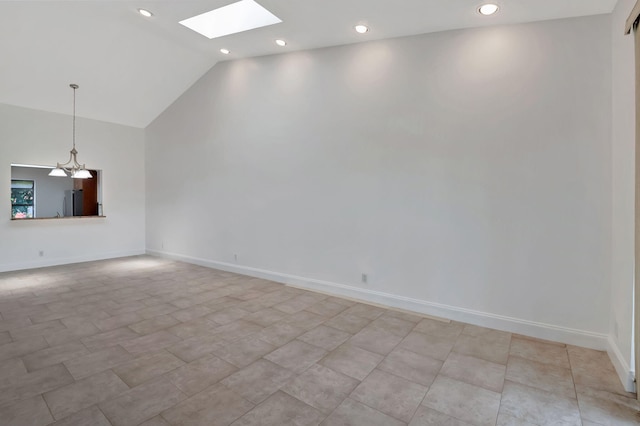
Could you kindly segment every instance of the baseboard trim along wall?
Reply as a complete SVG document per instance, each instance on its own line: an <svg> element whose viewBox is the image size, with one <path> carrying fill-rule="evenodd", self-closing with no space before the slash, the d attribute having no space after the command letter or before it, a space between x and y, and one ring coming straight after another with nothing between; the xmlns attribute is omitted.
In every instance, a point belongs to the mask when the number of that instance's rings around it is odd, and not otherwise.
<svg viewBox="0 0 640 426"><path fill-rule="evenodd" d="M416 299L342 284L302 277L234 264L198 258L160 251L147 249L147 254L186 262L198 265L270 280L302 288L387 306L419 313L529 336L604 351L610 349L609 336L605 334L563 327L483 312Z"/></svg>
<svg viewBox="0 0 640 426"><path fill-rule="evenodd" d="M86 262L110 259L124 257L143 255L146 253L144 249L121 251L101 253L83 256L77 256L62 258L57 258L39 259L31 261L10 264L0 265L0 272L16 271L20 270L31 269L62 265Z"/></svg>
<svg viewBox="0 0 640 426"><path fill-rule="evenodd" d="M607 352L626 391L631 392L636 392L636 385L634 382L635 378L635 374L631 369L621 352L612 335L609 335L607 341Z"/></svg>

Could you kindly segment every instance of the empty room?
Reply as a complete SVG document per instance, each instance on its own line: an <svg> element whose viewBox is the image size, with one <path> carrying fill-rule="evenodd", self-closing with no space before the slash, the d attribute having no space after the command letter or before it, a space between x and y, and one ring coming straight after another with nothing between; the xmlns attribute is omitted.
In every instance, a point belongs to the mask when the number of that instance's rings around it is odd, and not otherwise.
<svg viewBox="0 0 640 426"><path fill-rule="evenodd" d="M640 91L640 5L634 0L162 0L22 1L0 1L0 189L4 207L0 211L0 426L222 426L629 425L640 424L635 378L638 364L640 252L636 147Z"/></svg>

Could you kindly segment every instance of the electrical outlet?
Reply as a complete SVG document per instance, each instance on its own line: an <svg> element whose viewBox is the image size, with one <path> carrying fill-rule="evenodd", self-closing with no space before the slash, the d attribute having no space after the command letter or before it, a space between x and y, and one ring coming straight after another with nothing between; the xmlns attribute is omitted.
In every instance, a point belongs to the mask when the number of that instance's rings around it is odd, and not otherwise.
<svg viewBox="0 0 640 426"><path fill-rule="evenodd" d="M44 251L40 250L39 253L39 257L43 257L44 255Z"/></svg>
<svg viewBox="0 0 640 426"><path fill-rule="evenodd" d="M367 283L368 281L368 275L364 273L363 272L361 276L361 280L363 283Z"/></svg>
<svg viewBox="0 0 640 426"><path fill-rule="evenodd" d="M234 261L237 262L238 260L238 255L236 254L234 254Z"/></svg>

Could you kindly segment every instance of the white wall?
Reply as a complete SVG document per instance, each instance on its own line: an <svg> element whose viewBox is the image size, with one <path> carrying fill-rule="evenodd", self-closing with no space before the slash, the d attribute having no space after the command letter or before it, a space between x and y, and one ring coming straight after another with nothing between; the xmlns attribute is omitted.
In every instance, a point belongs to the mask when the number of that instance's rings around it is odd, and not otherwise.
<svg viewBox="0 0 640 426"><path fill-rule="evenodd" d="M102 179L103 202L106 218L76 218L16 221L10 221L10 195L11 163L45 165L53 165L67 160L71 146L71 116L39 111L0 104L0 183L0 196L6 208L0 208L0 271L74 262L143 253L144 249L145 217L144 130L81 118L77 119L77 139L78 159L89 167L103 170ZM39 257L39 251L43 251L45 256Z"/></svg>
<svg viewBox="0 0 640 426"><path fill-rule="evenodd" d="M625 377L632 368L632 338L634 258L635 140L635 80L634 41L632 35L624 35L624 24L637 0L619 0L612 16L612 243L612 298L612 313L610 325L610 333L612 341L612 349L610 353L621 377ZM622 382L628 385L628 379L624 378Z"/></svg>
<svg viewBox="0 0 640 426"><path fill-rule="evenodd" d="M610 319L611 166L611 38L610 15L520 25L447 32L236 61L218 64L147 128L147 251L382 302L482 324L604 349ZM368 285L361 282L362 272L369 274Z"/></svg>

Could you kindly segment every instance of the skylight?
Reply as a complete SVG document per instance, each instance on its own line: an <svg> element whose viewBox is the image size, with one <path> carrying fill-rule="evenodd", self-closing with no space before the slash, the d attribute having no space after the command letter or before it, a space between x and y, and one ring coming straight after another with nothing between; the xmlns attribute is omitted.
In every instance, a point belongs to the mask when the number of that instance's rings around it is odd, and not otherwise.
<svg viewBox="0 0 640 426"><path fill-rule="evenodd" d="M202 35L211 39L254 29L283 22L281 20L266 9L253 0L242 0L223 7L180 21L181 24Z"/></svg>

